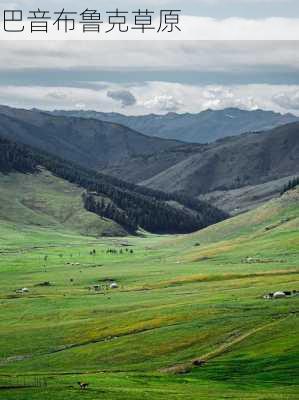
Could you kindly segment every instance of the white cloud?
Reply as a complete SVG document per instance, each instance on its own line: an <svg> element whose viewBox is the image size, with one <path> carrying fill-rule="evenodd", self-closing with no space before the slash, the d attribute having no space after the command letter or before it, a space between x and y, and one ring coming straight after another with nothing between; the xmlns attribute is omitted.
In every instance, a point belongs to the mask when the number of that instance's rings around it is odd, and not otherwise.
<svg viewBox="0 0 299 400"><path fill-rule="evenodd" d="M246 109L255 109L263 106L267 109L266 95L262 95L263 91L261 88L266 89L265 85L241 85L235 86L213 85L207 85L201 86L162 82L148 82L145 88L137 88L139 103L151 112L160 113L165 111L196 112L209 108L216 109L220 109L228 107L238 107Z"/></svg>
<svg viewBox="0 0 299 400"><path fill-rule="evenodd" d="M260 108L271 109L282 112L291 111L299 113L298 102L299 87L295 85L286 85L288 75L296 75L299 71L299 41L275 42L254 42L220 41L152 42L105 42L69 42L66 47L65 42L4 42L0 43L1 56L0 61L0 102L23 107L58 108L81 108L140 114L152 112L163 113L168 111L189 112L197 112L207 108L221 108L234 106L249 109ZM102 82L101 71L114 71L117 80L117 72L133 71L130 80L122 84L114 82ZM199 84L196 79L208 73L216 83L218 74L226 74L227 80L226 84L216 85ZM255 74L262 74L262 82L269 82L276 71L280 76L280 85L255 83ZM126 100L130 102L128 111L123 109L124 102L118 96L117 101L106 94L115 93L125 94ZM19 83L8 85L5 77L7 73ZM146 82L149 72L156 73L156 81ZM235 85L229 80L237 76L242 84ZM185 79L191 84L179 83L178 74ZM59 83L52 81L52 76L63 77ZM165 82L169 74L175 82ZM248 85L247 77L252 74ZM132 98L128 100L128 92ZM68 72L61 76L61 72Z"/></svg>
<svg viewBox="0 0 299 400"><path fill-rule="evenodd" d="M293 111L299 114L299 86L254 84L250 85L190 85L157 81L130 86L130 91L136 100L135 104L129 107L129 114L165 113L171 111L196 113L208 108L219 109L230 107L237 107L250 110L260 108L282 112ZM35 107L49 109L69 109L82 108L108 112L123 112L127 110L122 107L122 103L107 97L106 84L114 92L128 90L128 85L123 85L106 82L102 89L66 87L28 86L21 87L9 86L0 86L0 103L27 108Z"/></svg>
<svg viewBox="0 0 299 400"><path fill-rule="evenodd" d="M178 99L177 99L173 96L163 94L165 95L157 95L152 98L148 100L144 101L143 106L147 109L152 110L156 110L154 111L161 110L158 112L175 112L179 110L183 105L183 103Z"/></svg>
<svg viewBox="0 0 299 400"><path fill-rule="evenodd" d="M293 111L299 111L299 90L295 90L294 92L293 90L289 92L281 92L273 96L273 100L276 104L285 109Z"/></svg>

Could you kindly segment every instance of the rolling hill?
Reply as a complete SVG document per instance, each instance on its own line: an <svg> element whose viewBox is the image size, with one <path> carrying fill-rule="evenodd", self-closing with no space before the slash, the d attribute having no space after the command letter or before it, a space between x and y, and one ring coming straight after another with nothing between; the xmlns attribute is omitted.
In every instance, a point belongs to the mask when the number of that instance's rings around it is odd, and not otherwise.
<svg viewBox="0 0 299 400"><path fill-rule="evenodd" d="M111 220L99 216L86 210L84 204L82 197L85 190L79 187L51 174L48 170L43 169L37 174L14 172L7 174L0 173L0 220L2 224L9 224L17 229L29 227L39 227L42 229L48 228L56 229L61 232L66 232L92 236L123 236L127 234L126 230L120 225Z"/></svg>
<svg viewBox="0 0 299 400"><path fill-rule="evenodd" d="M91 111L55 111L54 115L75 116L85 118L91 118L121 124L146 135L168 139L174 139L194 143L208 143L227 136L238 135L247 132L267 130L288 123L297 122L299 118L291 114L281 114L270 111L260 110L249 111L236 108L229 108L221 110L206 110L196 114L184 113L186 114L169 113L165 115L157 115L153 114L138 116L130 116L114 113L107 113Z"/></svg>
<svg viewBox="0 0 299 400"><path fill-rule="evenodd" d="M20 145L0 137L0 169L2 173L0 181L2 194L0 215L9 216L14 222L31 219L37 224L50 223L53 218L67 225L70 220L79 228L80 220L84 220L81 230L88 230L89 225L99 222L99 218L91 218L90 213L116 222L110 225L115 228L115 223L122 226L122 232L136 233L140 227L150 232L161 233L187 233L204 227L225 218L227 214L208 204L190 197L173 195L136 186L82 167L40 151L35 150L25 145ZM101 225L105 228L105 232L109 232L109 223L101 221ZM94 233L103 234L103 229L98 230L94 225ZM9 200L10 196L14 199L13 208Z"/></svg>

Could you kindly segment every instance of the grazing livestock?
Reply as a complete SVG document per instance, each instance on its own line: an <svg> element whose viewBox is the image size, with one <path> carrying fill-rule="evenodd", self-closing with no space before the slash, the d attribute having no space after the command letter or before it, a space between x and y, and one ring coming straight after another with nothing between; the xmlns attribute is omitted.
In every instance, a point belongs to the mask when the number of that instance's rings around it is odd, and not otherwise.
<svg viewBox="0 0 299 400"><path fill-rule="evenodd" d="M202 366L206 364L206 361L201 359L198 359L193 361L193 365L201 367Z"/></svg>
<svg viewBox="0 0 299 400"><path fill-rule="evenodd" d="M262 297L265 299L273 299L273 297L274 293L270 293L265 295Z"/></svg>
<svg viewBox="0 0 299 400"><path fill-rule="evenodd" d="M38 286L51 286L51 283L48 281L44 281L46 282L43 282L37 285Z"/></svg>
<svg viewBox="0 0 299 400"><path fill-rule="evenodd" d="M89 384L88 383L78 382L78 386L79 385L81 390L86 390L88 388Z"/></svg>
<svg viewBox="0 0 299 400"><path fill-rule="evenodd" d="M124 250L122 249L119 250L115 249L107 249L106 252L106 254L120 255L124 254ZM131 249L126 248L125 251L128 252L130 253L128 254L134 254L134 251Z"/></svg>
<svg viewBox="0 0 299 400"><path fill-rule="evenodd" d="M106 254L117 254L117 250L113 249L107 249L106 252Z"/></svg>

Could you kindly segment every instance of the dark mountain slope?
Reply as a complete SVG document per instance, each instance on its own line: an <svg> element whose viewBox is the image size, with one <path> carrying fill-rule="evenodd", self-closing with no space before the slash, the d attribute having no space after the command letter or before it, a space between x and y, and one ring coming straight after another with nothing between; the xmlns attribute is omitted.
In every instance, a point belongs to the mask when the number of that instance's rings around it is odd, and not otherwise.
<svg viewBox="0 0 299 400"><path fill-rule="evenodd" d="M121 161L115 164L110 165L101 171L107 174L120 177L120 178L130 182L139 183L155 176L182 161L187 159L193 155L206 151L207 145L193 144L195 145L186 144L157 152L152 154L142 155L132 157L124 162Z"/></svg>
<svg viewBox="0 0 299 400"><path fill-rule="evenodd" d="M258 203L271 198L281 190L279 186L286 183L279 180L298 175L298 123L289 124L271 130L228 137L209 144L192 144L147 137L122 126L90 119L70 117L59 117L36 111L19 110L0 106L0 133L67 159L87 168L100 170L105 174L162 191L185 194L204 199L231 212L235 209L246 209L255 204L258 196ZM243 201L250 190L250 201ZM243 189L242 193L237 189Z"/></svg>
<svg viewBox="0 0 299 400"><path fill-rule="evenodd" d="M227 215L216 208L211 206L204 202L181 196L168 194L136 186L98 173L92 170L88 170L50 155L23 145L18 145L0 136L0 172L8 174L14 171L25 173L39 173L41 167L62 179L85 189L84 200L85 208L89 211L110 219L124 227L128 232L133 233L140 227L155 233L184 233L191 232L224 219Z"/></svg>
<svg viewBox="0 0 299 400"><path fill-rule="evenodd" d="M157 189L163 189L169 191L179 191L188 193L193 196L217 190L227 190L242 187L248 185L254 185L280 178L293 175L299 172L299 123L293 123L262 133L243 134L237 137L233 137L220 140L206 147L201 151L187 158L148 180L141 182L146 186Z"/></svg>
<svg viewBox="0 0 299 400"><path fill-rule="evenodd" d="M145 155L154 153L169 148L180 146L180 142L164 140L157 138L148 137L123 126L111 123L99 121L94 119L72 118L59 117L36 111L30 111L12 108L4 106L0 106L0 134L16 141L36 147L65 159L75 162L85 167L90 168L97 169L105 167L110 164L123 161L137 155Z"/></svg>
<svg viewBox="0 0 299 400"><path fill-rule="evenodd" d="M282 114L269 111L259 110L249 111L236 108L229 108L222 110L207 110L196 114L184 113L186 114L169 113L165 115L157 115L153 114L140 116L127 116L115 113L106 113L91 111L55 111L56 115L74 116L86 118L95 118L103 121L107 121L122 124L147 135L169 139L175 139L195 143L208 143L227 136L238 135L246 132L266 130L282 125L298 121L299 118L291 114Z"/></svg>

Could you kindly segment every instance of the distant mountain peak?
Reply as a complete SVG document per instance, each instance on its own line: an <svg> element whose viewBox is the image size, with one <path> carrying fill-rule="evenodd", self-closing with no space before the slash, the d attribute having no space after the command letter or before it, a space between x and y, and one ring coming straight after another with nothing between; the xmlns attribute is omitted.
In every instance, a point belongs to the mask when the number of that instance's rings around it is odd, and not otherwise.
<svg viewBox="0 0 299 400"><path fill-rule="evenodd" d="M268 111L259 109L253 110L247 110L235 107L228 107L223 109L215 110L209 108L198 113L183 113L169 112L166 114L152 114L137 116L130 116L114 113L107 113L92 111L55 111L56 115L77 116L85 118L95 118L104 121L118 123L149 136L153 136L168 139L173 139L193 143L208 143L227 136L233 136L248 132L268 130L289 123L299 121L299 118L289 113L283 114L268 110Z"/></svg>

